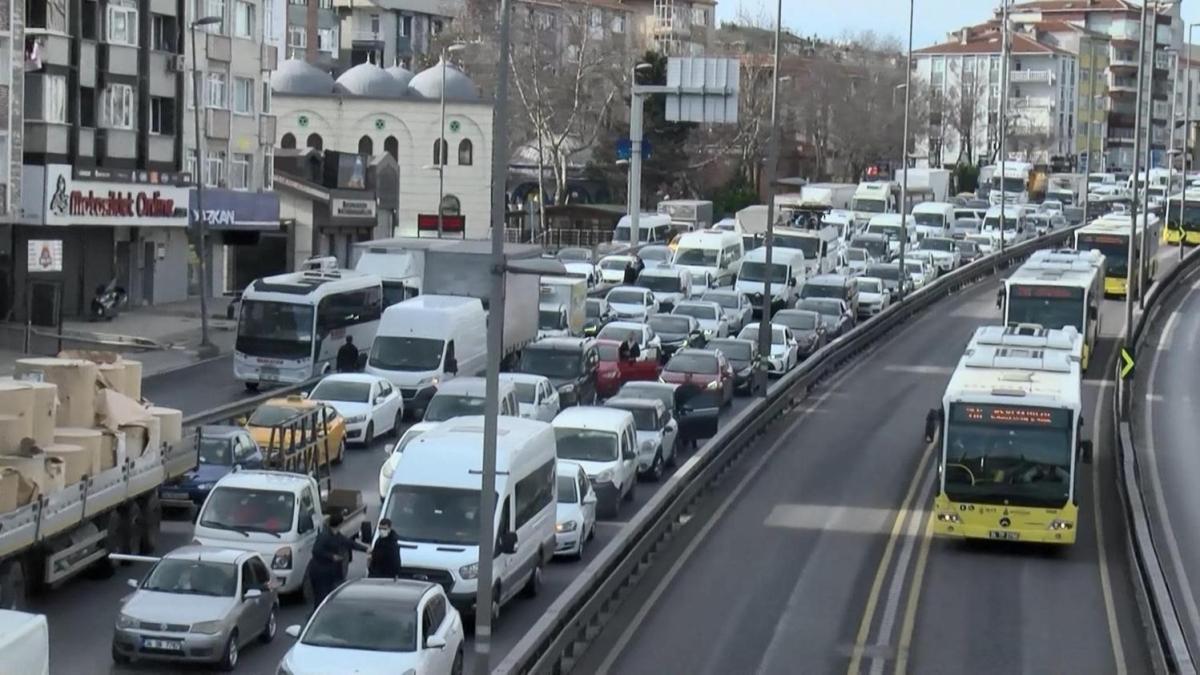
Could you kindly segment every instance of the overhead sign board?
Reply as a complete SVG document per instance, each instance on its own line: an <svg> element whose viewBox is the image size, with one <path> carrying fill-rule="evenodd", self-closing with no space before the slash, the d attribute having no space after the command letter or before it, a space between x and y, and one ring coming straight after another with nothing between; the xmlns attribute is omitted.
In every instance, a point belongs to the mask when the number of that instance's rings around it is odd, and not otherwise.
<svg viewBox="0 0 1200 675"><path fill-rule="evenodd" d="M737 59L712 58L672 57L668 59L667 76L667 88L677 90L667 94L665 115L669 121L717 124L732 124L738 121L738 98L740 78L740 65Z"/></svg>
<svg viewBox="0 0 1200 675"><path fill-rule="evenodd" d="M46 171L45 208L45 225L88 225L171 226L186 227L188 223L189 187L173 185L130 183L74 179L70 165L48 165Z"/></svg>
<svg viewBox="0 0 1200 675"><path fill-rule="evenodd" d="M61 272L63 268L63 242L59 239L51 240L29 240L27 244L27 270L32 273L46 273Z"/></svg>

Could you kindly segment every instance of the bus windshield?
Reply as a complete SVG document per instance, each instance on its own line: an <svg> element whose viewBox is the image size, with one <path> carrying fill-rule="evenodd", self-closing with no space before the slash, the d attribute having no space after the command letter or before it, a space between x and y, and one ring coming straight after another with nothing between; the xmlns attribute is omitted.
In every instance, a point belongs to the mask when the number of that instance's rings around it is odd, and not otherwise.
<svg viewBox="0 0 1200 675"><path fill-rule="evenodd" d="M1091 234L1082 232L1077 234L1076 243L1076 249L1080 251L1099 250L1105 257L1106 277L1125 277L1127 273L1127 265L1129 241L1127 236L1108 234Z"/></svg>
<svg viewBox="0 0 1200 675"><path fill-rule="evenodd" d="M1084 333L1085 296L1084 289L1059 286L1021 285L1014 285L1009 288L1007 303L1007 321L1009 325L1021 323L1039 324L1045 328L1059 329L1071 326Z"/></svg>
<svg viewBox="0 0 1200 675"><path fill-rule="evenodd" d="M1184 229L1191 232L1200 231L1200 205L1195 205L1189 198L1183 217ZM1179 215L1178 200L1172 200L1172 210L1166 224L1167 229L1175 230L1179 230Z"/></svg>
<svg viewBox="0 0 1200 675"><path fill-rule="evenodd" d="M308 305L255 300L244 300L241 307L235 347L237 351L251 356L284 359L312 359L313 333L313 307Z"/></svg>
<svg viewBox="0 0 1200 675"><path fill-rule="evenodd" d="M1025 189L1025 178L1010 177L1003 180L1003 191L1011 193L1014 192L1023 192ZM994 175L991 181L991 189L996 190L1000 190L1000 178Z"/></svg>
<svg viewBox="0 0 1200 675"><path fill-rule="evenodd" d="M945 495L953 501L1048 507L1060 507L1066 504L1070 495L1072 462L1071 433L1072 415L1070 410L1057 408L963 403L950 405L943 469Z"/></svg>

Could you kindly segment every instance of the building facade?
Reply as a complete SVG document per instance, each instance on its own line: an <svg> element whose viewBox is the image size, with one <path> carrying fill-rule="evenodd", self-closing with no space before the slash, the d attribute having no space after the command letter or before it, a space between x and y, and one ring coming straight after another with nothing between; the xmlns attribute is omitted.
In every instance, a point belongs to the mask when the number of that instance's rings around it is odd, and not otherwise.
<svg viewBox="0 0 1200 675"><path fill-rule="evenodd" d="M342 64L352 66L367 62L385 67L398 65L410 70L419 65L414 59L430 52L433 41L452 21L456 3L446 3L435 0L334 0L338 13L341 40L338 55Z"/></svg>

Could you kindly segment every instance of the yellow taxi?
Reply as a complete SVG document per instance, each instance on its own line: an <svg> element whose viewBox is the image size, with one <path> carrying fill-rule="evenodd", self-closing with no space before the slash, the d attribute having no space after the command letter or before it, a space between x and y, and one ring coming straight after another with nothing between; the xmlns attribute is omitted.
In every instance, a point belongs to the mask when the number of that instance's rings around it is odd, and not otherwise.
<svg viewBox="0 0 1200 675"><path fill-rule="evenodd" d="M266 450L271 443L287 445L290 441L287 431L281 433L277 428L295 424L294 420L304 414L324 407L323 413L317 419L324 419L325 427L323 434L329 441L321 446L322 453L331 448L335 448L332 458L321 457L322 463L327 460L335 465L341 463L345 455L346 437L346 422L332 406L321 402L308 400L297 395L287 397L268 400L257 408L246 421L244 425L258 444Z"/></svg>

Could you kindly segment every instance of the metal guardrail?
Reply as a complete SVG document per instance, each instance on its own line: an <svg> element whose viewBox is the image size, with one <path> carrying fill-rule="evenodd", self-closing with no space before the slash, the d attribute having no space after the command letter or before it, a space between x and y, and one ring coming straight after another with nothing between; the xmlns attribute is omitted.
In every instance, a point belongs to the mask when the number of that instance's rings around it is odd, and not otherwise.
<svg viewBox="0 0 1200 675"><path fill-rule="evenodd" d="M680 525L680 516L688 511L709 485L780 416L806 398L813 386L917 314L964 287L991 276L1035 250L1068 242L1075 228L1068 228L1027 241L972 263L942 277L829 344L775 384L766 398L754 401L726 425L656 491L652 497L555 600L536 623L497 666L493 673L569 673L576 659L643 572L658 549Z"/></svg>
<svg viewBox="0 0 1200 675"><path fill-rule="evenodd" d="M1136 447L1133 440L1131 416L1132 402L1132 385L1118 377L1112 403L1114 418L1114 446L1118 452L1119 490L1128 527L1126 547L1137 572L1134 585L1138 598L1138 605L1149 633L1152 660L1157 672L1191 674L1198 672L1185 636L1182 622L1169 588L1150 525L1151 514L1142 494ZM1132 345L1135 355L1144 341L1147 329L1161 310L1162 301L1174 291L1176 283L1194 271L1200 261L1200 249L1194 249L1177 266L1148 289L1144 310L1132 327L1132 336L1126 344Z"/></svg>

